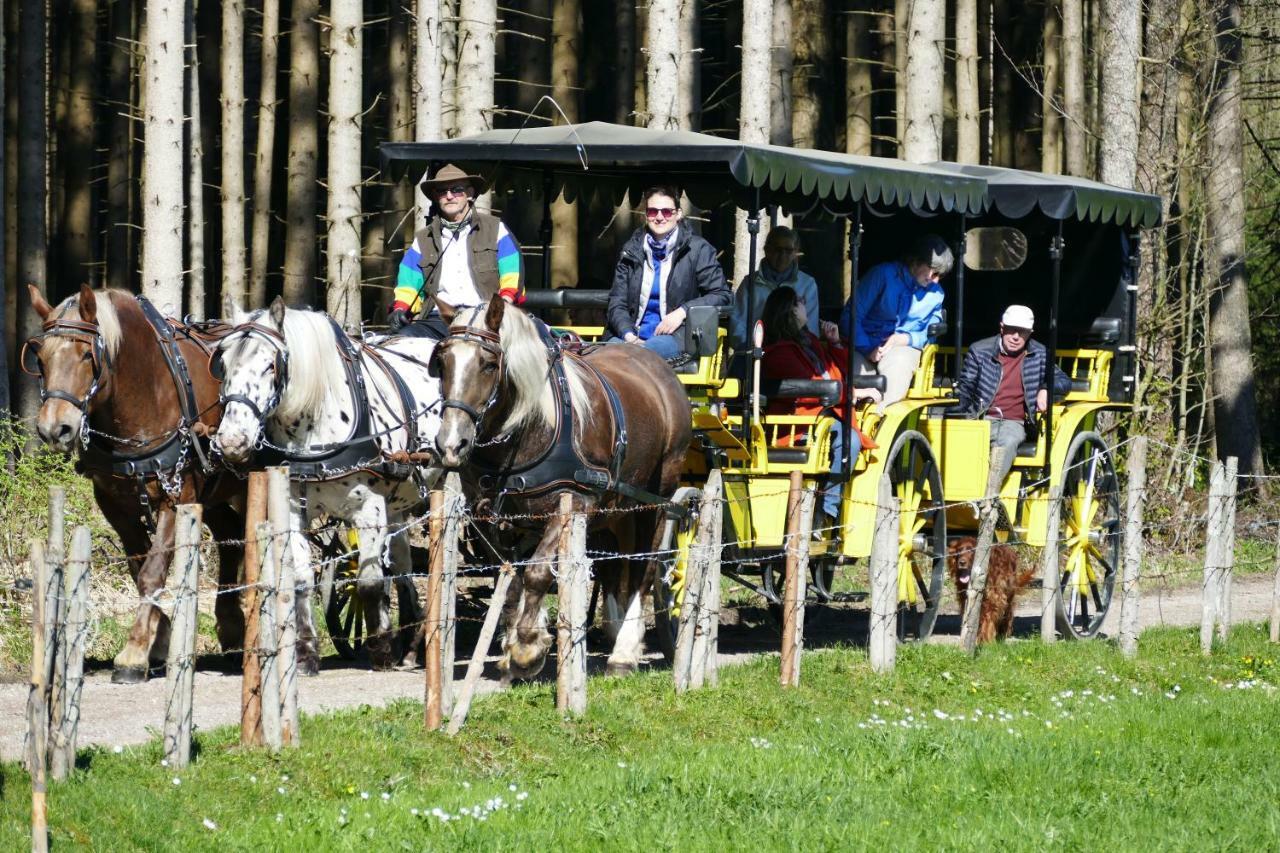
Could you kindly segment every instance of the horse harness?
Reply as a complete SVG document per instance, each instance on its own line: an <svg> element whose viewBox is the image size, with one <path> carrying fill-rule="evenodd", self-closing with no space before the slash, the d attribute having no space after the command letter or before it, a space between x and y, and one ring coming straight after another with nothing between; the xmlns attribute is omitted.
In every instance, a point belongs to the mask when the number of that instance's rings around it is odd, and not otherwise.
<svg viewBox="0 0 1280 853"><path fill-rule="evenodd" d="M408 480L415 468L410 462L386 459L371 424L371 412L361 358L352 340L332 318L327 318L333 328L348 386L352 392L355 416L351 432L344 441L311 446L304 452L290 450L260 441L254 456L254 467L288 465L291 480L306 482L321 482L345 476L354 470L365 470L388 479ZM276 384L271 398L262 409L251 399L239 393L221 396L222 405L236 401L246 405L265 426L266 415L278 405L288 378L288 353L283 335L273 328L256 323L247 323L238 327L233 334L241 334L246 338L256 336L263 338L276 350ZM403 378L386 363L385 359L375 348L362 344L361 350L376 363L391 380L405 412L406 448L417 448L419 443L415 398Z"/></svg>

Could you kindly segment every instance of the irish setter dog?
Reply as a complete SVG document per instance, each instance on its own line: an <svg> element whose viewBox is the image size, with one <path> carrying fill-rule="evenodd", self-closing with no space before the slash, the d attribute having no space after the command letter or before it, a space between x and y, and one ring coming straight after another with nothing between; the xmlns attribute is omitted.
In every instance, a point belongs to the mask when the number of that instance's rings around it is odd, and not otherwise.
<svg viewBox="0 0 1280 853"><path fill-rule="evenodd" d="M1016 594L1035 577L1034 569L1021 569L1016 551L1008 545L993 544L989 558L986 589L984 593L977 640L980 644L1006 638L1012 633ZM948 548L948 566L960 603L962 619L965 609L972 565L977 544L975 536L952 538Z"/></svg>

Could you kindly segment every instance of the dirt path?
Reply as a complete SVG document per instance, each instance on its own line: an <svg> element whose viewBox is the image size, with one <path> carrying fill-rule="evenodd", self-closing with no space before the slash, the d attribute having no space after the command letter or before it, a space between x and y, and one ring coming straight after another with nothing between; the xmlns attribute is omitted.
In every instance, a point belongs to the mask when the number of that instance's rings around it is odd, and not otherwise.
<svg viewBox="0 0 1280 853"><path fill-rule="evenodd" d="M145 742L152 738L163 720L164 682L162 677L141 685L112 685L107 668L87 676L83 691L79 742L83 746L97 744L108 748ZM299 701L304 712L310 714L364 705L382 705L400 698L422 699L424 688L423 671L377 673L328 660L319 677L301 680ZM238 723L241 682L239 676L201 670L195 679L195 726L204 729ZM1195 626L1200 620L1200 588L1186 588L1144 591L1140 618L1143 628L1159 625ZM17 760L21 751L27 690L26 684L0 684L0 760ZM1236 578L1232 595L1233 621L1261 621L1269 616L1272 580L1267 576ZM739 663L777 646L768 627L736 628L727 625L722 634L721 666ZM815 620L815 640L865 640L865 609L859 608L848 618ZM1038 621L1038 593L1034 592L1020 600L1018 629L1032 632ZM493 666L489 666L480 689L481 695L496 692L500 686ZM1118 625L1119 601L1108 614L1103 633L1114 634ZM958 640L940 620L936 642L946 643ZM663 666L659 656L651 655L646 665ZM461 663L454 674L460 680L465 668ZM593 669L604 665L602 660L592 660Z"/></svg>

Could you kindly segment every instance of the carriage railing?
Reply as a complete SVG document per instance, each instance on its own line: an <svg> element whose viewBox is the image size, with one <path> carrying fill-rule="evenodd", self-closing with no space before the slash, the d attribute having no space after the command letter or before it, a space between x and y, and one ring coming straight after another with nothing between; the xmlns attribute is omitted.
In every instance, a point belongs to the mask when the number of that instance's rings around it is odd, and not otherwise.
<svg viewBox="0 0 1280 853"><path fill-rule="evenodd" d="M1114 353L1106 349L1082 348L1078 349L1058 349L1056 355L1058 366L1072 381L1072 390L1064 399L1069 402L1076 401L1109 402L1108 389ZM931 344L925 347L908 395L908 399L938 399L952 396L955 347Z"/></svg>

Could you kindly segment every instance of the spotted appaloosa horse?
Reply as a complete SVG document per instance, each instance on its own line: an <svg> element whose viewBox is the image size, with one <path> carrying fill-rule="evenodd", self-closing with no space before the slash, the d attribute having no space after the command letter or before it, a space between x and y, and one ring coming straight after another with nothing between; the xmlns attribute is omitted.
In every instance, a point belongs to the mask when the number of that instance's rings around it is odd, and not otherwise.
<svg viewBox="0 0 1280 853"><path fill-rule="evenodd" d="M264 444L277 463L290 463L292 530L306 530L310 519L324 514L345 521L359 533L359 573L356 585L368 626L365 644L375 669L393 666L388 576L383 565L402 570L411 564L406 530L388 536L388 528L424 506L423 495L438 479L441 469L415 463L408 457L433 444L438 427L439 382L427 369L435 342L420 338L392 338L374 348L349 339L321 312L287 309L279 298L268 309L247 313L228 307L235 329L220 345L223 415L213 446L230 464L247 465ZM295 535L289 549L300 585L312 583L298 572L310 562L306 540ZM417 600L407 579L401 579L401 602ZM386 465L398 457L394 474ZM367 410L362 413L358 399L366 399Z"/></svg>
<svg viewBox="0 0 1280 853"><path fill-rule="evenodd" d="M573 512L587 513L593 527L611 526L620 541L658 544L657 512L593 513L596 508L625 507L628 503L613 486L620 483L668 500L675 491L691 438L690 406L682 385L662 358L637 346L622 344L596 346L580 357L543 341L538 321L495 296L486 307L465 309L454 318L448 338L436 350L444 404L437 444L445 467L464 467L464 476L482 498L501 501L499 512L535 517L527 536L538 542L506 607L505 664L510 677L531 678L543 668L551 640L542 603L552 581L551 566L566 518L558 514L561 494L572 494ZM654 579L655 562L646 559L644 572L618 571L600 579L606 594L616 599L623 614L607 666L611 673L627 673L637 668L642 652L644 628L642 597ZM588 478L608 478L605 489L578 483L583 471L595 471Z"/></svg>
<svg viewBox="0 0 1280 853"><path fill-rule="evenodd" d="M243 483L224 472L204 470L195 445L201 433L219 424L218 384L207 372L209 344L191 328L162 318L153 308L150 321L139 298L124 291L85 288L54 308L32 287L32 305L43 321L43 333L29 342L22 353L25 370L40 377L42 402L36 424L37 435L51 448L66 453L79 452L78 469L90 479L96 502L124 546L141 601L126 642L114 661L113 681L136 682L146 679L149 661L164 663L168 640L168 619L150 600L165 584L174 538L175 506L196 501L204 505L203 519L219 542L219 585L234 587L242 560ZM225 651L242 647L244 624L237 595L221 594L216 599L217 635ZM183 365L192 390L184 412L184 391ZM167 330L169 340L163 340L156 324Z"/></svg>

